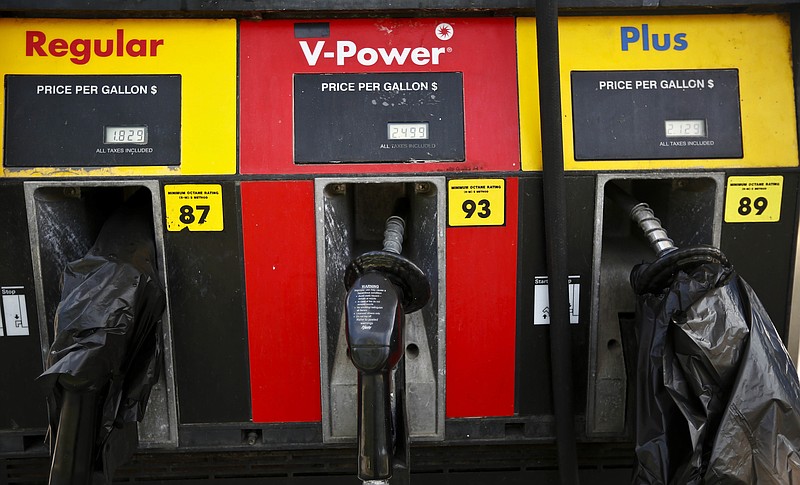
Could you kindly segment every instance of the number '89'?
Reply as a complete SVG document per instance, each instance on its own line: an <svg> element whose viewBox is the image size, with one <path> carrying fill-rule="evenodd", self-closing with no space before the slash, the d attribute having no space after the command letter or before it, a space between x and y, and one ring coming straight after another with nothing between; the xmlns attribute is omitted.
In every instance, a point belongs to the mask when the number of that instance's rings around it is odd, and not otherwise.
<svg viewBox="0 0 800 485"><path fill-rule="evenodd" d="M767 198L763 197L759 197L753 200L749 197L742 197L739 202L738 213L743 216L750 215L755 209L755 215L761 215L768 206L768 202Z"/></svg>

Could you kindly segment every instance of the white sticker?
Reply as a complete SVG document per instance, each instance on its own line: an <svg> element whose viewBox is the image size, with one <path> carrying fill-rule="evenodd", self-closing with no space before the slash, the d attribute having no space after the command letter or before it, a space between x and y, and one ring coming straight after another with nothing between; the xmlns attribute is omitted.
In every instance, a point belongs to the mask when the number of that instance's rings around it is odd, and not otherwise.
<svg viewBox="0 0 800 485"><path fill-rule="evenodd" d="M534 310L533 321L534 325L546 325L550 323L548 276L536 276L534 279ZM580 281L580 277L576 275L568 277L569 306L570 324L579 324Z"/></svg>
<svg viewBox="0 0 800 485"><path fill-rule="evenodd" d="M24 292L24 287L19 286L13 287L2 287L2 304L6 335L9 336L26 336L30 335L27 315L26 300Z"/></svg>

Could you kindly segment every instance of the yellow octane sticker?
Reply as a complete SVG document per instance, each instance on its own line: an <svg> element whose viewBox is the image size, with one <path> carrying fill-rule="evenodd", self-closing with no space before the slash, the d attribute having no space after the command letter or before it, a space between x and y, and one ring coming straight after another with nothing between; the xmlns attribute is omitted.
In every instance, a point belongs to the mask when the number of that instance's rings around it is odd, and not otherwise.
<svg viewBox="0 0 800 485"><path fill-rule="evenodd" d="M780 215L782 196L783 176L730 176L728 180L725 207L725 222L731 223L752 222L776 222L780 220Z"/></svg>
<svg viewBox="0 0 800 485"><path fill-rule="evenodd" d="M168 231L220 231L224 230L223 217L222 188L217 184L183 184L179 185L164 185L165 197L166 223Z"/></svg>
<svg viewBox="0 0 800 485"><path fill-rule="evenodd" d="M505 224L505 179L456 179L448 181L448 220L450 226L501 226Z"/></svg>

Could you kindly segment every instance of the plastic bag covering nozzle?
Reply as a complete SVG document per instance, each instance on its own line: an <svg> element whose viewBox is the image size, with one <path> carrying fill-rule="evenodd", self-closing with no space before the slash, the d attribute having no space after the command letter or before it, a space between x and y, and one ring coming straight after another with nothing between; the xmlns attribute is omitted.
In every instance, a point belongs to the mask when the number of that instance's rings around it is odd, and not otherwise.
<svg viewBox="0 0 800 485"><path fill-rule="evenodd" d="M158 379L162 349L160 322L166 306L166 296L157 278L151 202L148 190L140 189L127 200L104 224L93 246L85 257L68 264L63 273L61 299L56 311L54 340L47 358L47 369L38 379L46 390L50 427L49 436L54 455L51 483L58 482L52 475L62 476L62 481L79 480L74 476L90 473L109 482L116 467L129 459L138 443L135 423L143 418L151 388ZM91 447L74 453L87 456L91 464L71 464L65 462L74 459L73 453L59 453L58 447Z"/></svg>

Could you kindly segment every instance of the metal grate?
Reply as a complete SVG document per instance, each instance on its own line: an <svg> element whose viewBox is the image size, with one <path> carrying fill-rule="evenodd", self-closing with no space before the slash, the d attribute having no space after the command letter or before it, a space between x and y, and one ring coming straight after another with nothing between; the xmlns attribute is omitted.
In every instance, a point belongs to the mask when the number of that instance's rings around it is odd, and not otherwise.
<svg viewBox="0 0 800 485"><path fill-rule="evenodd" d="M200 483L212 480L227 484L250 483L277 484L357 484L355 450L351 448L323 448L316 449L281 451L203 452L149 452L136 454L131 462L117 470L113 483L185 484ZM555 447L551 445L503 444L499 445L421 446L412 448L412 479L416 485L429 483L438 485L452 483L461 485L500 482L504 484L529 483L558 483ZM632 449L630 444L601 444L579 446L580 473L596 485L623 483L631 477ZM35 484L47 484L49 460L45 457L0 460L0 485Z"/></svg>

